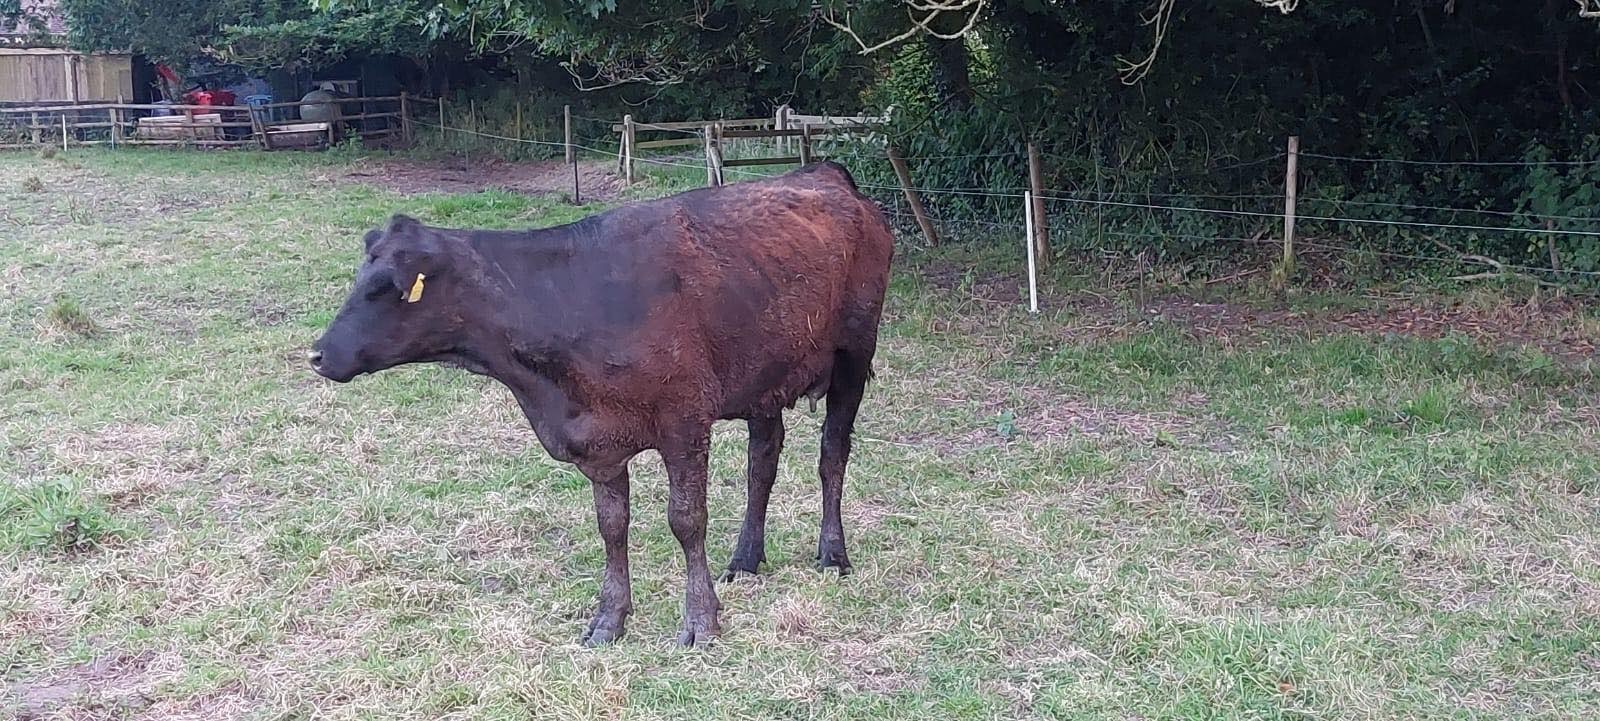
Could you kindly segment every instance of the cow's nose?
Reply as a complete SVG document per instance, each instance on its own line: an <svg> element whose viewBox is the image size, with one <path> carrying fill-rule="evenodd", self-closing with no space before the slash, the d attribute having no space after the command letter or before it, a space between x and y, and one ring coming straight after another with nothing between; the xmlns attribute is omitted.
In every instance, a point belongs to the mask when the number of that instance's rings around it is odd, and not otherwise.
<svg viewBox="0 0 1600 721"><path fill-rule="evenodd" d="M311 366L315 367L320 367L323 356L322 352L319 350L311 350L307 352L307 359Z"/></svg>

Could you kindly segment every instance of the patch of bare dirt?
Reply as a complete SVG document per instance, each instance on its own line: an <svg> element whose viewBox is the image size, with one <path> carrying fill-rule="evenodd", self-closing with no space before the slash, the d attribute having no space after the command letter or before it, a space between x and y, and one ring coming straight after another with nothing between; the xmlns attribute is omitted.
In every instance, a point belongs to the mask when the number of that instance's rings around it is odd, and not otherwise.
<svg viewBox="0 0 1600 721"><path fill-rule="evenodd" d="M1460 300L1367 298L1361 308L1304 310L1257 307L1242 303L1205 301L1184 293L1158 293L1144 300L1135 311L1126 300L1085 290L1048 296L1049 307L1074 309L1085 322L1072 324L1067 330L1074 339L1092 340L1138 332L1139 328L1154 319L1178 324L1193 334L1227 343L1260 341L1268 332L1283 331L1322 335L1343 334L1436 339L1456 334L1487 345L1536 348L1561 362L1574 363L1600 359L1600 323L1587 313L1586 301L1569 297L1537 298L1528 301L1475 304ZM935 287L960 293L977 304L1013 307L1023 300L1018 278L997 272L973 272L963 268L945 265L922 269L922 276ZM1316 276L1305 287L1332 290L1350 287L1339 281Z"/></svg>
<svg viewBox="0 0 1600 721"><path fill-rule="evenodd" d="M102 657L37 679L16 684L11 688L15 706L9 709L19 721L31 721L54 717L58 711L68 707L98 712L109 718L120 718L144 709L151 704L150 692L160 674L151 655Z"/></svg>
<svg viewBox="0 0 1600 721"><path fill-rule="evenodd" d="M573 167L560 160L517 162L486 158L482 159L455 158L440 160L428 160L404 158L385 158L362 162L352 166L335 180L372 185L406 195L430 193L467 193L493 189L529 195L570 195L573 189ZM623 186L611 163L590 161L578 164L579 187L583 202L611 199L619 194Z"/></svg>
<svg viewBox="0 0 1600 721"><path fill-rule="evenodd" d="M1464 303L1380 301L1370 308L1318 311L1255 308L1237 303L1203 303L1180 295L1153 300L1144 310L1148 316L1180 323L1196 334L1221 340L1258 338L1264 330L1283 329L1305 333L1411 337L1433 339L1456 335L1499 346L1536 348L1562 361L1577 362L1596 358L1600 337L1584 320L1581 303L1571 300L1557 300L1525 305L1506 304L1485 308Z"/></svg>

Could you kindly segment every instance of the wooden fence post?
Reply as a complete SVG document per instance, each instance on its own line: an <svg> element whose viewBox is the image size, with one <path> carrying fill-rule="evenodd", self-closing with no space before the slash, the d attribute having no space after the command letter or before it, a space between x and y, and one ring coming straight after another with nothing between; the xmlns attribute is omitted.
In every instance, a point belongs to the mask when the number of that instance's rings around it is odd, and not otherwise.
<svg viewBox="0 0 1600 721"><path fill-rule="evenodd" d="M714 187L717 185L716 178L716 172L713 157L713 127L710 123L703 126L702 132L704 143L704 158L707 174L707 187Z"/></svg>
<svg viewBox="0 0 1600 721"><path fill-rule="evenodd" d="M119 110L116 106L108 109L108 114L111 125L109 131L109 143L114 150L118 145L119 141ZM119 96L118 103L119 105L122 101Z"/></svg>
<svg viewBox="0 0 1600 721"><path fill-rule="evenodd" d="M439 132L442 139L445 134L445 127L446 117L445 106L446 102L442 93L437 102L439 118L438 122L439 128Z"/></svg>
<svg viewBox="0 0 1600 721"><path fill-rule="evenodd" d="M573 145L573 136L572 121L570 104L564 106L563 112L564 128L564 145L565 159L568 164L576 164L576 158Z"/></svg>
<svg viewBox="0 0 1600 721"><path fill-rule="evenodd" d="M800 126L801 135L800 133L799 153L800 163L802 167L810 164L812 156L811 131L811 125L803 122Z"/></svg>
<svg viewBox="0 0 1600 721"><path fill-rule="evenodd" d="M61 112L62 144L62 150L65 151L68 149L68 122L66 112Z"/></svg>
<svg viewBox="0 0 1600 721"><path fill-rule="evenodd" d="M408 92L402 91L400 98L401 131L403 143L409 146L414 143L414 132L410 110L410 102Z"/></svg>
<svg viewBox="0 0 1600 721"><path fill-rule="evenodd" d="M913 186L907 165L896 149L891 144L887 152L892 166L898 178L904 194L916 221L931 246L937 246L939 242L937 235L929 219L921 202L919 195Z"/></svg>
<svg viewBox="0 0 1600 721"><path fill-rule="evenodd" d="M634 124L631 114L626 114L623 119L622 158L625 184L632 186L634 175L634 165L633 161L635 134Z"/></svg>
<svg viewBox="0 0 1600 721"><path fill-rule="evenodd" d="M1034 233L1035 253L1038 265L1042 269L1048 269L1052 259L1052 253L1043 195L1042 164L1037 144L1029 141L1027 148L1028 153L1031 194L1032 220Z"/></svg>
<svg viewBox="0 0 1600 721"><path fill-rule="evenodd" d="M572 170L573 180L573 204L582 205L581 192L580 173L573 141L573 133L570 108L569 104L564 106L563 114L564 124L564 147L565 157Z"/></svg>
<svg viewBox="0 0 1600 721"><path fill-rule="evenodd" d="M31 139L31 142L36 145L42 143L42 129L38 112L34 112L30 114L31 121L29 126Z"/></svg>
<svg viewBox="0 0 1600 721"><path fill-rule="evenodd" d="M1286 284L1295 272L1295 256L1294 245L1298 180L1297 173L1299 142L1298 136L1289 136L1287 148L1287 164L1285 184L1285 196L1283 258L1280 273L1282 281Z"/></svg>
<svg viewBox="0 0 1600 721"><path fill-rule="evenodd" d="M791 113L790 107L786 103L778 106L775 127L776 130L787 130L789 123L789 117ZM787 152L790 144L787 136L779 136L779 153Z"/></svg>

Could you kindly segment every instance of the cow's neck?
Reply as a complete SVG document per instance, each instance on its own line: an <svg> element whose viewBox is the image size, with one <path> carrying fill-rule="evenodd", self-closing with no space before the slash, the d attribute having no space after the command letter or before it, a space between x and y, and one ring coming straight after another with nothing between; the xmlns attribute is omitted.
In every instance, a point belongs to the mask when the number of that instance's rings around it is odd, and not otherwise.
<svg viewBox="0 0 1600 721"><path fill-rule="evenodd" d="M466 342L450 356L453 362L470 371L494 378L511 391L545 449L559 461L582 461L588 451L588 410L577 394L562 359L550 350L550 340L530 336L530 329L505 324L503 319L491 314L481 327L466 329Z"/></svg>

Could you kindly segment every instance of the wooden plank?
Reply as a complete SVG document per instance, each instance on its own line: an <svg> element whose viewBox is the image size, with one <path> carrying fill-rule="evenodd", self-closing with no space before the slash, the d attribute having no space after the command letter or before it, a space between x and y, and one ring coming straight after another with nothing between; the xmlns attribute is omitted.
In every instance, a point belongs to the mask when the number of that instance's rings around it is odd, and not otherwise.
<svg viewBox="0 0 1600 721"><path fill-rule="evenodd" d="M722 134L727 138L784 138L799 137L802 132L798 129L785 130L771 129L763 129L759 130L727 130Z"/></svg>
<svg viewBox="0 0 1600 721"><path fill-rule="evenodd" d="M701 128L708 122L715 122L727 127L769 127L773 121L769 118L752 118L750 119L739 119L708 121L688 121L653 123L634 122L633 127L637 130L661 130L665 131L680 130L697 130ZM611 125L612 132L622 132L626 127L620 123Z"/></svg>
<svg viewBox="0 0 1600 721"><path fill-rule="evenodd" d="M636 148L640 150L659 148L690 146L697 146L702 143L702 139L698 138L685 138L683 139L677 139L646 141L641 141L636 144Z"/></svg>
<svg viewBox="0 0 1600 721"><path fill-rule="evenodd" d="M801 158L797 156L788 156L786 157L764 158L746 158L725 160L720 164L724 167L739 167L773 165L801 164ZM815 161L825 160L820 156L813 156L810 160Z"/></svg>

